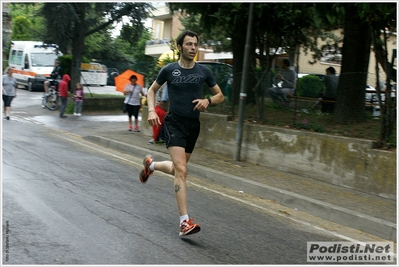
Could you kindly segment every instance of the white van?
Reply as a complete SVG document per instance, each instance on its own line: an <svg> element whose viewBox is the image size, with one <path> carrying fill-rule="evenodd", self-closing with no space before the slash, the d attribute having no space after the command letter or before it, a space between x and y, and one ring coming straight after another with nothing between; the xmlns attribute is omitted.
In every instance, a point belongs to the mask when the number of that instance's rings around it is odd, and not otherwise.
<svg viewBox="0 0 399 267"><path fill-rule="evenodd" d="M43 85L44 81L50 78L50 75L54 67L54 60L63 54L58 51L58 46L53 44L44 44L43 42L31 41L11 41L11 46L8 65L13 67L13 76L17 79L17 84L25 86L30 91L37 90L44 91Z"/></svg>

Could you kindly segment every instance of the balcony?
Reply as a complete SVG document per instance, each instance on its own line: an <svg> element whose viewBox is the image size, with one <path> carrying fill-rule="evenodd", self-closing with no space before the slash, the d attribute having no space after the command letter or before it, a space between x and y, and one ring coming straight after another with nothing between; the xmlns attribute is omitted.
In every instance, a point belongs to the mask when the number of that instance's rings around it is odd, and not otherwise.
<svg viewBox="0 0 399 267"><path fill-rule="evenodd" d="M170 39L163 39L161 40L150 40L146 42L145 53L145 55L147 55L158 58L161 54L169 50L170 50L169 43L172 40Z"/></svg>

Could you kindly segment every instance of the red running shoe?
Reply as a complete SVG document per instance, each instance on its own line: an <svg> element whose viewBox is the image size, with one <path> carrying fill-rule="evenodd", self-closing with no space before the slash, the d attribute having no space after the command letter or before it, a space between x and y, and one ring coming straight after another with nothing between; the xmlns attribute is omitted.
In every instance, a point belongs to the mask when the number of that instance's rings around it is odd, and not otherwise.
<svg viewBox="0 0 399 267"><path fill-rule="evenodd" d="M185 220L180 224L180 229L179 236L184 236L193 234L198 232L201 230L200 225L201 224L195 224L193 218L189 218L191 219Z"/></svg>
<svg viewBox="0 0 399 267"><path fill-rule="evenodd" d="M144 159L143 161L144 169L140 172L140 176L139 177L141 182L144 183L148 180L149 176L154 172L151 170L150 171L150 166L153 161L152 157L151 155L147 155Z"/></svg>

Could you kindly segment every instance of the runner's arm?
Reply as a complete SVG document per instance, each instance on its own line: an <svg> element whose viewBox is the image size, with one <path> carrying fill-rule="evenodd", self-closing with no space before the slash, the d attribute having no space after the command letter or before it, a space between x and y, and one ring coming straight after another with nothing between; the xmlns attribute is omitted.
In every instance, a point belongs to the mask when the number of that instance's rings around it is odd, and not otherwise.
<svg viewBox="0 0 399 267"><path fill-rule="evenodd" d="M223 102L224 100L224 96L218 84L216 84L216 85L210 88L210 92L211 91L213 95L210 99L211 99L212 104L219 104Z"/></svg>
<svg viewBox="0 0 399 267"><path fill-rule="evenodd" d="M160 119L155 111L155 97L158 90L160 89L161 85L154 81L150 88L148 89L147 96L148 116L148 121L151 126L155 126L158 127L158 125L161 125Z"/></svg>

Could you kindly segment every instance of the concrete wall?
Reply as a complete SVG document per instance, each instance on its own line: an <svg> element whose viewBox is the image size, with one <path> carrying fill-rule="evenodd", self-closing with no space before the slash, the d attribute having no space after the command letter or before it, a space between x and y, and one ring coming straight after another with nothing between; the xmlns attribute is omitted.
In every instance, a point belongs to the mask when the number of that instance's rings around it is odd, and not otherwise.
<svg viewBox="0 0 399 267"><path fill-rule="evenodd" d="M252 124L244 124L240 159L242 160L311 178L386 198L396 200L396 153L392 152L373 149L373 141L367 140L335 136L324 134ZM197 143L201 148L230 156L234 159L237 148L236 137L237 123L228 121L229 116L201 113L201 133ZM151 130L148 123L141 123L142 133L151 136ZM147 121L147 107L143 107L143 122Z"/></svg>
<svg viewBox="0 0 399 267"><path fill-rule="evenodd" d="M85 98L84 102L83 103L83 110L90 111L111 110L120 110L122 114L123 107L124 97L97 97L95 98Z"/></svg>

